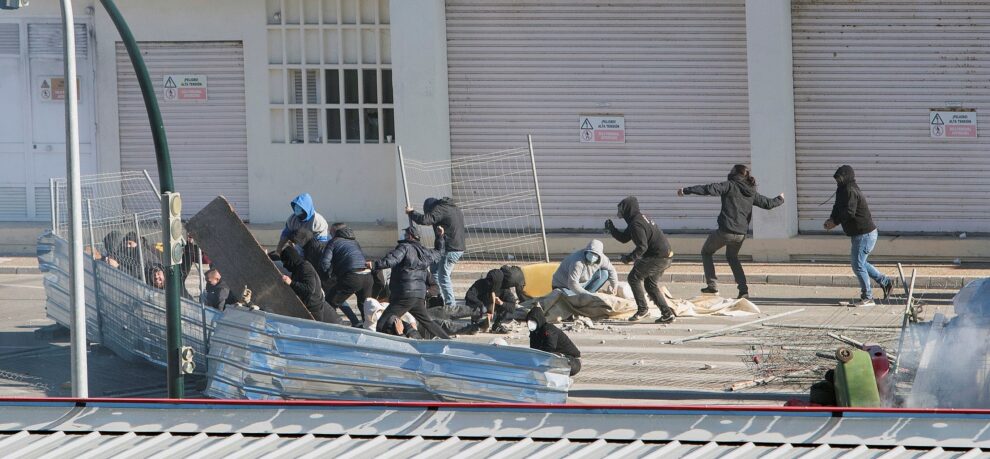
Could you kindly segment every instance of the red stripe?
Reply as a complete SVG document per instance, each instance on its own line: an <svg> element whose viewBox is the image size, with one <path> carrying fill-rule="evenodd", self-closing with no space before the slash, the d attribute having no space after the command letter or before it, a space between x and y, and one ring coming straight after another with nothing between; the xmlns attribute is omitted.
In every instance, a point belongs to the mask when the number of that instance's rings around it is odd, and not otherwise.
<svg viewBox="0 0 990 459"><path fill-rule="evenodd" d="M37 398L1 397L0 404L21 403L56 404L103 404L116 405L123 404L174 405L184 407L266 407L370 407L393 408L472 409L515 409L545 411L678 411L688 413L699 411L733 412L824 413L870 413L904 415L921 414L990 415L990 409L949 409L822 407L799 407L744 405L734 406L720 405L608 405L550 404L437 402L367 401L295 400L247 400L123 398Z"/></svg>

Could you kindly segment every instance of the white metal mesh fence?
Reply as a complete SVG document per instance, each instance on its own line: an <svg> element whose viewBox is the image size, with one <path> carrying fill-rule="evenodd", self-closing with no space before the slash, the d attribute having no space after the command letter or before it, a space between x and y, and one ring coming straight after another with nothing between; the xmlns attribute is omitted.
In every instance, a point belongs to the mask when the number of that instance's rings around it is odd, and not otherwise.
<svg viewBox="0 0 990 459"><path fill-rule="evenodd" d="M464 259L500 261L504 262L545 261L547 257L538 193L536 171L531 147L512 149L445 160L427 162L416 160L413 154L406 153L403 163L411 205L420 212L425 198L451 197L464 214L466 229L466 248ZM430 244L434 235L427 231L423 238Z"/></svg>

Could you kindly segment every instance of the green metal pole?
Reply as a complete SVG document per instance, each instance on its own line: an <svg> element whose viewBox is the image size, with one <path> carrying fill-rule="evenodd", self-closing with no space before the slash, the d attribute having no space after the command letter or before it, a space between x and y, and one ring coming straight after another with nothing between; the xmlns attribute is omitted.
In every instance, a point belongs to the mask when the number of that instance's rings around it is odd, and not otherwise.
<svg viewBox="0 0 990 459"><path fill-rule="evenodd" d="M139 83L148 115L156 153L157 166L160 182L160 189L162 193L175 191L169 152L163 121L150 75L142 57L138 44L125 20L113 0L100 0L103 6L120 34L133 66ZM167 374L168 380L168 394L170 398L182 398L184 394L184 379L179 367L179 354L182 344L180 299L181 291L180 287L181 277L178 265L173 264L165 267L166 283ZM169 225L162 224L163 242L168 251ZM162 222L168 222L168 215L162 214Z"/></svg>

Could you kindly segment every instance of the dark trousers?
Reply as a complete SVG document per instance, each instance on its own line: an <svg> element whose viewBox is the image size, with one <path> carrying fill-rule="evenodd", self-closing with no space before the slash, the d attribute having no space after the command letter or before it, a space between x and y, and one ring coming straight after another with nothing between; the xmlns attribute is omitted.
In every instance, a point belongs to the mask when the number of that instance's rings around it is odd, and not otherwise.
<svg viewBox="0 0 990 459"><path fill-rule="evenodd" d="M732 272L740 293L748 293L748 287L746 277L739 259L738 254L745 239L745 235L729 233L717 230L709 235L703 246L701 254L703 262L705 279L708 287L717 290L717 278L713 258L714 253L723 247L727 248L725 255Z"/></svg>
<svg viewBox="0 0 990 459"><path fill-rule="evenodd" d="M436 323L432 319L427 311L425 298L414 298L396 298L390 299L390 303L383 313L381 317L385 318L390 315L400 318L407 312L411 314L416 320L421 334L425 335L424 331L442 339L450 339L449 335ZM382 331L382 322L380 321L378 327L378 331Z"/></svg>
<svg viewBox="0 0 990 459"><path fill-rule="evenodd" d="M643 314L647 313L649 309L646 297L647 293L650 298L660 309L663 316L668 317L673 315L673 311L660 291L660 279L666 269L671 266L672 258L652 257L648 258L641 258L635 261L634 265L627 278L633 293L638 309L638 313Z"/></svg>
<svg viewBox="0 0 990 459"><path fill-rule="evenodd" d="M332 307L324 301L319 307L307 307L310 313L316 321L333 324L340 324L340 317Z"/></svg>
<svg viewBox="0 0 990 459"><path fill-rule="evenodd" d="M357 325L364 319L363 306L364 302L371 294L373 283L373 279L370 273L364 273L350 272L336 278L336 281L333 285L327 295L330 304L333 308L340 309L348 318L352 325ZM361 313L361 320L359 320L352 309L348 306L344 306L344 301L352 295L355 295L357 300L357 306Z"/></svg>

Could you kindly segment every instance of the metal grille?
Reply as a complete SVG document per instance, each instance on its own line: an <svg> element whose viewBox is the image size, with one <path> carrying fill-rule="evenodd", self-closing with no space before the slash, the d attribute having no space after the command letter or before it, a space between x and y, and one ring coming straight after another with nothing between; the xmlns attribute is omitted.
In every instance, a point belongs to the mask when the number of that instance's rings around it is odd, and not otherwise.
<svg viewBox="0 0 990 459"><path fill-rule="evenodd" d="M19 24L15 23L0 23L0 54L15 55L19 55L21 51L20 48L20 31Z"/></svg>
<svg viewBox="0 0 990 459"><path fill-rule="evenodd" d="M10 219L13 218L27 218L27 205L26 188L22 186L7 186L5 187L0 187L0 218Z"/></svg>
<svg viewBox="0 0 990 459"><path fill-rule="evenodd" d="M47 55L62 56L64 53L64 38L62 30L62 25L57 23L37 23L33 24L28 24L28 41L29 53L33 56ZM86 24L77 24L75 26L75 37L76 55L77 59L88 59L88 28Z"/></svg>

